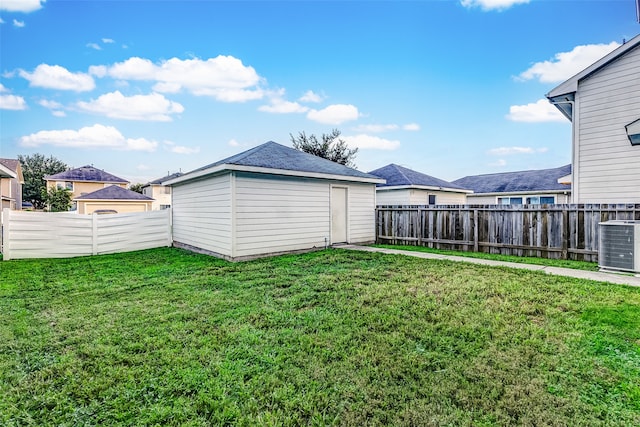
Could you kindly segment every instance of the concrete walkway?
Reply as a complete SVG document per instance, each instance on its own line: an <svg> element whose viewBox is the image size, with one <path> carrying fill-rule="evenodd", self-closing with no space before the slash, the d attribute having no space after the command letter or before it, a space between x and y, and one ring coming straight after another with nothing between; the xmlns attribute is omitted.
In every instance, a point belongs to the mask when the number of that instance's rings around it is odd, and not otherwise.
<svg viewBox="0 0 640 427"><path fill-rule="evenodd" d="M448 260L458 262L463 262L493 266L498 266L536 271L541 271L551 275L557 275L583 279L627 285L640 287L640 275L621 274L610 272L598 272L555 267L520 263L498 261L476 258L446 255L422 252L382 248L354 245L336 245L337 248L370 252L379 252L389 254L397 254L427 259Z"/></svg>

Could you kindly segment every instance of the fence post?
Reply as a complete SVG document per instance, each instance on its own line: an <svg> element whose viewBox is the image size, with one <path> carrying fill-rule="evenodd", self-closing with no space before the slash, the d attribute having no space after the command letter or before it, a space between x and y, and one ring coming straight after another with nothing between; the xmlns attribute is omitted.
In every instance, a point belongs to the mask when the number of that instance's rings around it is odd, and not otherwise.
<svg viewBox="0 0 640 427"><path fill-rule="evenodd" d="M3 260L11 260L10 247L10 221L11 223L10 216L10 209L6 207L3 211L2 227L3 233L2 240Z"/></svg>
<svg viewBox="0 0 640 427"><path fill-rule="evenodd" d="M98 253L98 216L99 215L94 212L93 214L92 212L92 255L97 255Z"/></svg>
<svg viewBox="0 0 640 427"><path fill-rule="evenodd" d="M569 235L570 235L569 230L569 212L567 208L563 207L562 210L562 232L561 236L562 242L562 250L561 254L562 259L568 259Z"/></svg>
<svg viewBox="0 0 640 427"><path fill-rule="evenodd" d="M478 209L474 209L473 233L474 245L474 252L479 252L479 228L478 213Z"/></svg>

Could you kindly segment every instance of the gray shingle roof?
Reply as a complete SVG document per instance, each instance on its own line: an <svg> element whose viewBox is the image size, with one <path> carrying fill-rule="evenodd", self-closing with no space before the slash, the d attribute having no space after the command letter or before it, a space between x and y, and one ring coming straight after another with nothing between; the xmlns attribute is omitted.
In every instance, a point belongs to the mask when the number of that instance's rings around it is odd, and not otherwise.
<svg viewBox="0 0 640 427"><path fill-rule="evenodd" d="M0 158L0 163L13 172L17 173L18 167L19 163L20 164L19 160L15 159L12 159Z"/></svg>
<svg viewBox="0 0 640 427"><path fill-rule="evenodd" d="M179 177L183 175L183 173L181 172L176 172L174 173L157 179L149 182L146 186L149 185L160 185L165 181Z"/></svg>
<svg viewBox="0 0 640 427"><path fill-rule="evenodd" d="M197 169L188 173L183 177L187 178L189 174L222 165L235 165L304 172L334 175L339 175L349 177L360 178L379 179L378 177L350 168L335 162L288 147L282 145L272 141L270 141L251 149L219 161Z"/></svg>
<svg viewBox="0 0 640 427"><path fill-rule="evenodd" d="M557 183L557 179L571 174L571 165L566 165L561 167L549 169L521 171L471 176L467 176L454 181L453 183L470 189L476 193L506 193L536 191L570 190L571 186Z"/></svg>
<svg viewBox="0 0 640 427"><path fill-rule="evenodd" d="M53 175L45 176L45 180L84 181L103 182L124 183L128 183L129 181L111 174L95 167L87 165L79 168L69 170Z"/></svg>
<svg viewBox="0 0 640 427"><path fill-rule="evenodd" d="M465 190L466 188L444 180L437 178L394 164L390 164L380 168L369 172L370 174L386 179L386 184L377 184L377 187L404 186L418 186Z"/></svg>
<svg viewBox="0 0 640 427"><path fill-rule="evenodd" d="M136 200L151 201L155 199L144 195L121 187L117 185L112 185L101 189L75 198L74 200Z"/></svg>

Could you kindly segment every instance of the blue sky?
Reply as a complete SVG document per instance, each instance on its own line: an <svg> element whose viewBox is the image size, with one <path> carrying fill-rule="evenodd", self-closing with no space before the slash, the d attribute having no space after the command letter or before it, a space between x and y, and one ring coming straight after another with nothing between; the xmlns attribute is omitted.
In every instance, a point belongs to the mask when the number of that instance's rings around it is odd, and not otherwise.
<svg viewBox="0 0 640 427"><path fill-rule="evenodd" d="M0 0L0 157L14 158L19 154L51 154L75 168L89 163L134 182L145 182L179 170L188 171L271 140L290 146L290 133L322 134L338 128L349 145L359 148L357 168L366 172L393 162L448 181L474 174L557 167L571 162L571 124L545 101L546 92L640 32L634 0L594 0L308 1L146 1Z"/></svg>

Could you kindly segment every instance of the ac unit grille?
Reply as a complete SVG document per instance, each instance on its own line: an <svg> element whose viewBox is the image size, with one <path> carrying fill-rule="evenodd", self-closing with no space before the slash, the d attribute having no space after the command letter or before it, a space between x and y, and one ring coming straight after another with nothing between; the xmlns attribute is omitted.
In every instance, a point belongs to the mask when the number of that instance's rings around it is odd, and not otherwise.
<svg viewBox="0 0 640 427"><path fill-rule="evenodd" d="M640 253L638 253L640 246L640 224L633 221L610 221L601 224L600 231L599 266L605 268L629 271L635 271L640 270Z"/></svg>

